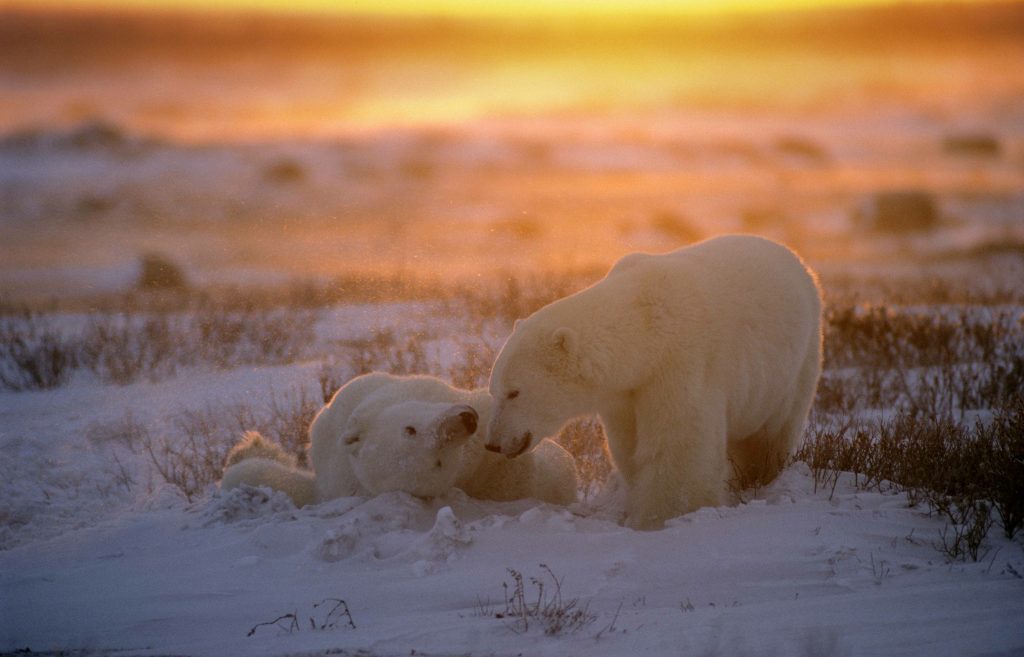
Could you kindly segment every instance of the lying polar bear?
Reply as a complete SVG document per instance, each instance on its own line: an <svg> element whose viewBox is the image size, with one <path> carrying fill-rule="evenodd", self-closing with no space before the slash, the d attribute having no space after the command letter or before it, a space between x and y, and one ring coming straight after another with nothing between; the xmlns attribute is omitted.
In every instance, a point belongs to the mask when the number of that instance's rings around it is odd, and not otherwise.
<svg viewBox="0 0 1024 657"><path fill-rule="evenodd" d="M467 391L454 388L434 377L371 373L347 382L318 414L310 427L311 444L309 457L313 472L297 469L294 458L253 431L230 451L221 487L226 490L242 485L265 486L287 493L297 506L348 496L403 491L421 497L435 497L457 486L472 497L503 501L528 497L563 505L576 500L576 475L574 460L562 447L546 440L527 456L515 460L485 451L476 428L488 426L493 401L486 390Z"/></svg>

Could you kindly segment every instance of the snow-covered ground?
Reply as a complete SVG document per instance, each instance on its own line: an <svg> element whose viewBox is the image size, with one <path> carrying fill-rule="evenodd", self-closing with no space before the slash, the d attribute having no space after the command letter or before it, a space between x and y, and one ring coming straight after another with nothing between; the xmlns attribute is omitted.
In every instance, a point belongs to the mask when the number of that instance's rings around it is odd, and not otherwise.
<svg viewBox="0 0 1024 657"><path fill-rule="evenodd" d="M131 511L94 526L2 553L3 625L0 648L38 651L86 648L97 654L278 655L288 654L445 655L926 655L930 656L1015 655L1024 652L1024 558L1019 545L996 539L991 556L980 563L947 564L933 546L942 523L908 507L903 495L857 492L845 481L834 494L816 492L806 467L797 463L771 486L734 507L701 510L678 519L659 532L637 532L618 525L608 508L538 506L531 503L480 503L457 492L429 502L394 493L371 499L347 498L298 511L283 499L240 490L189 505L167 488L160 488ZM576 632L550 636L535 622L526 630L510 617L499 618L513 584L509 568L552 584L542 564L559 578L564 601L577 597L595 618ZM354 629L334 609L332 598L346 601ZM294 612L298 627L288 621L259 626ZM538 593L528 581L527 598Z"/></svg>
<svg viewBox="0 0 1024 657"><path fill-rule="evenodd" d="M239 403L260 409L303 390L315 398L320 360L285 365L185 370L162 380L108 386L83 371L53 391L0 392L0 539L0 651L84 651L88 654L213 655L361 654L366 655L864 655L1016 655L1024 652L1024 549L993 527L979 562L950 562L938 547L946 522L908 505L905 494L860 491L844 476L835 490L816 490L806 464L796 463L768 488L743 493L728 507L698 510L650 533L620 526L621 493L612 483L605 491L564 509L532 502L494 503L470 499L458 491L428 502L402 494L343 499L297 510L283 497L249 489L222 494L211 484L187 501L179 489L164 482L142 444L151 439L183 440L182 417L195 412L234 414ZM431 328L423 347L431 363L447 366L461 357L450 336L460 330L457 319L428 304L379 304L321 310L313 352L322 353L386 327L401 332ZM516 583L509 568L523 574L528 603L541 593L530 578L543 582L549 600L558 577L563 603L575 600L591 619L575 630L547 634L537 618L525 628L505 608ZM352 618L344 615L336 600L344 600ZM199 425L211 433L225 427Z"/></svg>

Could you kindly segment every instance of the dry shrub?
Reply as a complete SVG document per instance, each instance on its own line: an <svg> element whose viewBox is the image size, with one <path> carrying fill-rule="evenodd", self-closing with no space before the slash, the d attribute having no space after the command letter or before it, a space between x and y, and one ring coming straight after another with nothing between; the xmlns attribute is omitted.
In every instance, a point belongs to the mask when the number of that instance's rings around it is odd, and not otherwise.
<svg viewBox="0 0 1024 657"><path fill-rule="evenodd" d="M1024 392L1024 324L1019 311L987 308L936 312L911 312L892 307L840 305L827 309L824 347L825 369L818 391L817 408L823 411L849 413L860 409L897 407L909 411L944 417L963 416L965 411L999 406Z"/></svg>
<svg viewBox="0 0 1024 657"><path fill-rule="evenodd" d="M355 376L376 371L385 371L395 375L428 374L430 369L424 345L428 336L418 333L400 337L393 329L376 329L369 339L349 341L347 352Z"/></svg>
<svg viewBox="0 0 1024 657"><path fill-rule="evenodd" d="M76 368L91 370L102 382L124 385L141 380L159 380L174 376L180 368L205 364L225 368L248 364L284 364L299 358L313 341L314 312L292 309L257 309L251 306L235 310L204 304L190 312L177 314L138 312L100 313L92 315L78 332L61 333L37 316L29 314L5 317L0 323L0 385L13 390L51 388L64 384Z"/></svg>
<svg viewBox="0 0 1024 657"><path fill-rule="evenodd" d="M867 199L857 211L854 218L858 224L871 231L898 235L929 231L938 227L941 217L936 198L930 192L922 190L898 190L880 192Z"/></svg>
<svg viewBox="0 0 1024 657"><path fill-rule="evenodd" d="M912 504L923 503L948 521L937 545L949 558L980 558L987 532L997 515L1006 537L1014 537L1024 522L1024 324L1018 309L974 307L914 311L888 306L858 306L834 305L826 312L825 366L806 440L796 457L809 463L816 485L834 491L840 472L853 472L855 485L863 488L904 490ZM859 412L896 409L896 416L883 421L858 419ZM991 411L990 420L967 422L967 411Z"/></svg>
<svg viewBox="0 0 1024 657"><path fill-rule="evenodd" d="M348 362L339 362L335 359L331 358L321 363L317 373L317 379L323 404L328 404L331 400L338 389L356 375L352 373Z"/></svg>
<svg viewBox="0 0 1024 657"><path fill-rule="evenodd" d="M524 212L522 215L511 216L503 220L495 222L493 226L494 230L500 234L508 236L520 241L534 241L542 237L544 233L544 225L539 219L532 215Z"/></svg>
<svg viewBox="0 0 1024 657"><path fill-rule="evenodd" d="M178 488L190 503L210 486L220 479L225 455L230 447L230 443L208 440L200 435L190 433L174 439L164 436L146 442L144 448L158 474L167 482Z"/></svg>
<svg viewBox="0 0 1024 657"><path fill-rule="evenodd" d="M945 135L942 140L942 147L945 153L952 156L980 158L996 158L1002 154L1002 144L998 137L992 134L984 133L961 133Z"/></svg>
<svg viewBox="0 0 1024 657"><path fill-rule="evenodd" d="M995 512L1007 538L1013 538L1024 524L1024 396L997 410L994 420L967 425L948 418L903 412L888 420L856 423L852 418L838 424L814 416L808 430L808 438L794 457L809 464L816 486L834 490L840 472L851 472L858 487L865 489L893 489L905 492L911 504L925 503L931 511L944 516L949 524L941 537L941 549L952 558L977 558Z"/></svg>
<svg viewBox="0 0 1024 657"><path fill-rule="evenodd" d="M314 338L313 327L315 316L313 312L287 308L259 309L252 305L236 310L227 310L218 306L203 305L191 316L192 323L191 330L197 335L197 359L224 367L246 364L280 364L294 361Z"/></svg>
<svg viewBox="0 0 1024 657"><path fill-rule="evenodd" d="M262 171L262 176L265 181L273 184L284 185L289 185L299 183L306 179L307 175L305 167L298 161L288 158L283 158L265 165Z"/></svg>
<svg viewBox="0 0 1024 657"><path fill-rule="evenodd" d="M25 311L18 314L0 318L0 386L13 391L50 389L61 386L68 381L72 372L78 366L78 356L75 344L67 339L54 327L37 314Z"/></svg>
<svg viewBox="0 0 1024 657"><path fill-rule="evenodd" d="M308 436L309 428L315 416L322 406L319 400L309 395L304 387L280 395L272 394L270 403L262 417L257 423L261 434L274 440L287 451L295 455L299 466L306 466L306 451L309 441Z"/></svg>
<svg viewBox="0 0 1024 657"><path fill-rule="evenodd" d="M86 368L92 371L104 382L125 385L143 379L156 380L173 376L180 365L190 365L180 355L182 337L186 330L182 319L165 315L147 316L120 314L116 315L101 315L92 317L83 332L80 362Z"/></svg>
<svg viewBox="0 0 1024 657"><path fill-rule="evenodd" d="M512 581L502 583L504 606L504 611L486 613L498 619L507 620L509 628L518 634L526 634L532 624L541 628L546 635L553 636L577 632L594 622L598 616L589 610L589 603L581 603L579 598L564 598L562 591L563 578L558 578L546 564L539 564L546 576L529 577L530 591L521 572L511 568L506 569Z"/></svg>
<svg viewBox="0 0 1024 657"><path fill-rule="evenodd" d="M501 276L494 280L471 286L456 287L451 297L445 299L447 315L471 318L478 324L491 320L496 320L510 327L515 320L527 317L542 307L574 292L597 280L604 273L595 271L561 271L526 277L507 275Z"/></svg>
<svg viewBox="0 0 1024 657"><path fill-rule="evenodd" d="M773 145L776 151L783 155L800 159L810 163L819 164L828 162L830 158L829 153L823 145L809 137L789 135L776 139Z"/></svg>
<svg viewBox="0 0 1024 657"><path fill-rule="evenodd" d="M136 287L142 290L181 290L188 287L187 279L182 268L167 256L159 253L149 253L142 256L140 260L139 271Z"/></svg>
<svg viewBox="0 0 1024 657"><path fill-rule="evenodd" d="M148 439L149 431L146 425L136 417L133 411L129 410L119 419L110 423L93 423L86 429L86 435L90 442L99 445L111 443L118 443L123 445L133 452L138 453Z"/></svg>
<svg viewBox="0 0 1024 657"><path fill-rule="evenodd" d="M449 368L448 377L452 385L459 388L468 389L474 389L487 386L492 366L497 355L496 349L484 340L462 340L459 349L462 359L456 364Z"/></svg>
<svg viewBox="0 0 1024 657"><path fill-rule="evenodd" d="M172 419L172 430L155 437L147 430L140 435L141 447L158 473L168 482L179 488L189 501L193 500L210 486L220 480L227 455L231 448L247 431L254 430L296 456L298 465L305 466L309 427L315 414L321 406L318 399L302 387L282 394L273 393L268 404L257 406L247 402L180 410ZM113 426L106 431L115 434L119 427Z"/></svg>

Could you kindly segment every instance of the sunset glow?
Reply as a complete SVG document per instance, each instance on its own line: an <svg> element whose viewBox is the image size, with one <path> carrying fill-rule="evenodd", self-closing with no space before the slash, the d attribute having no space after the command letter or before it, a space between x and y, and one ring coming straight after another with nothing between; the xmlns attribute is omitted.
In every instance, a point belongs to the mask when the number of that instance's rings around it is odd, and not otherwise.
<svg viewBox="0 0 1024 657"><path fill-rule="evenodd" d="M586 654L590 657L1024 655L1024 431L1024 0L0 0L0 656L441 655Z"/></svg>
<svg viewBox="0 0 1024 657"><path fill-rule="evenodd" d="M388 2L373 0L216 0L212 2L208 0L8 0L0 2L0 7L68 9L205 10L414 16L439 16L477 18L519 16L555 17L580 15L589 16L612 16L707 15L756 12L768 12L893 5L934 4L972 4L978 0L852 0L636 0L632 2L613 0L496 0L485 2L469 0L395 0Z"/></svg>
<svg viewBox="0 0 1024 657"><path fill-rule="evenodd" d="M118 183L45 180L46 188L66 190L67 199L33 205L13 182L11 206L19 212L69 212L80 221L41 247L13 249L8 267L37 268L66 261L69 250L90 263L141 250L173 251L169 233L143 228L180 218L195 230L181 238L191 257L214 270L253 268L288 277L366 274L471 278L485 271L599 271L629 250L659 250L725 231L753 231L776 236L817 258L847 257L862 247L839 239L844 218L875 190L924 188L935 194L981 193L1014 197L1021 176L1013 140L999 144L975 127L987 112L1014 127L1024 72L1005 64L1024 58L1020 4L881 0L550 0L437 0L433 2L358 0L0 0L7 13L0 21L0 71L11 84L0 92L0 131L12 145L64 143L71 153L119 154L154 161ZM942 152L942 135L968 132L967 149L1001 152L983 176ZM106 216L126 221L133 231L94 232L92 222ZM67 157L72 177L109 173L103 168L80 167Z"/></svg>

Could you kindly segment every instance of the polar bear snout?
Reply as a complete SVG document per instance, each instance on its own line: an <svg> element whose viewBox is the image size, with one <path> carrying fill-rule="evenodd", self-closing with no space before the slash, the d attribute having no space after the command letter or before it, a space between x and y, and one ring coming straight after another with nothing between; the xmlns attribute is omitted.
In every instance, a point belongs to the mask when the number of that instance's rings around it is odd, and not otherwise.
<svg viewBox="0 0 1024 657"><path fill-rule="evenodd" d="M509 458L514 458L519 456L526 452L532 445L533 433L528 431L512 442L511 449L504 449L504 443L495 443L487 442L484 447L489 451L506 454Z"/></svg>
<svg viewBox="0 0 1024 657"><path fill-rule="evenodd" d="M468 433L471 434L475 433L477 428L478 414L472 409L459 413L459 417L462 421Z"/></svg>
<svg viewBox="0 0 1024 657"><path fill-rule="evenodd" d="M467 439L477 431L479 417L477 411L468 405L456 405L447 409L439 420L437 431L438 442L441 447Z"/></svg>

